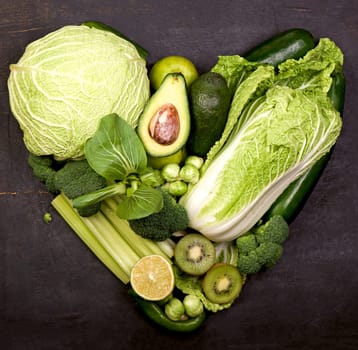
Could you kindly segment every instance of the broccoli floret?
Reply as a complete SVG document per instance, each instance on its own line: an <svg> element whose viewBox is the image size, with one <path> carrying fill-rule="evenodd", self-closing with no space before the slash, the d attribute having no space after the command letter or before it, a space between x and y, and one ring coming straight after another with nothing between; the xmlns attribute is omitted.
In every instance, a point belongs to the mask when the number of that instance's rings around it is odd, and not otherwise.
<svg viewBox="0 0 358 350"><path fill-rule="evenodd" d="M44 183L49 192L56 194L62 191L68 198L73 199L81 195L92 192L105 187L107 185L107 181L103 177L99 175L91 168L86 160L72 161L68 161L63 165L55 164L55 163L50 156L37 156L30 154L28 158L28 162L32 169L34 175ZM82 216L90 216L96 213L100 208L100 203L94 204L78 209L78 213Z"/></svg>
<svg viewBox="0 0 358 350"><path fill-rule="evenodd" d="M289 233L289 227L287 223L282 216L276 215L271 218L264 224L258 227L255 232L257 241L260 243L267 242L273 242L278 244L282 244L288 237Z"/></svg>
<svg viewBox="0 0 358 350"><path fill-rule="evenodd" d="M38 156L31 154L30 154L28 158L28 163L32 169L34 176L40 179L40 181L46 183L47 180L50 176L53 177L56 171L52 168L52 161L51 157L47 156Z"/></svg>
<svg viewBox="0 0 358 350"><path fill-rule="evenodd" d="M236 241L236 244L238 248L239 252L239 254L247 254L255 249L258 245L255 235L251 233L249 233L239 237Z"/></svg>
<svg viewBox="0 0 358 350"><path fill-rule="evenodd" d="M274 216L263 224L253 229L248 233L236 239L236 243L239 250L239 260L238 267L241 272L247 274L253 274L258 272L263 268L269 268L275 265L281 257L283 252L283 243L288 237L289 233L289 229L288 225L282 216Z"/></svg>
<svg viewBox="0 0 358 350"><path fill-rule="evenodd" d="M272 242L263 242L255 251L258 258L258 262L263 266L267 268L269 268L273 266L278 262L281 257L283 252L283 248L282 245Z"/></svg>
<svg viewBox="0 0 358 350"><path fill-rule="evenodd" d="M240 254L238 260L238 268L241 273L246 274L254 274L260 271L262 267L262 266L259 261L258 257L255 250L251 250L248 254Z"/></svg>
<svg viewBox="0 0 358 350"><path fill-rule="evenodd" d="M179 205L171 195L163 190L157 189L162 192L163 200L163 208L157 213L152 214L146 217L129 221L131 228L138 234L145 238L151 239L155 241L162 241L170 237L174 232L186 229L189 221L186 211L181 205Z"/></svg>
<svg viewBox="0 0 358 350"><path fill-rule="evenodd" d="M68 161L61 169L57 171L54 177L54 183L55 187L64 193L68 198L73 199L84 194L92 192L105 187L107 185L107 181L101 176L96 173L90 166L86 160L80 160L78 161ZM95 203L82 208L78 208L78 213L82 216L91 216L99 211L101 204L99 203Z"/></svg>
<svg viewBox="0 0 358 350"><path fill-rule="evenodd" d="M107 184L106 180L101 176L96 173L90 166L86 160L81 160L77 161L68 161L61 169L57 171L54 179L56 188L60 189L68 198L72 199L87 193L89 193L105 187Z"/></svg>

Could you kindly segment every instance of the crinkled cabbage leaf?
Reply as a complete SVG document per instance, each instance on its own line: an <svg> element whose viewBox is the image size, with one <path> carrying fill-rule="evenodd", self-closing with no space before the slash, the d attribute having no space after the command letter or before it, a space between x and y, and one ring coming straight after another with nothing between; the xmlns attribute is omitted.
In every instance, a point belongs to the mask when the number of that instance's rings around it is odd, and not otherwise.
<svg viewBox="0 0 358 350"><path fill-rule="evenodd" d="M208 159L201 178L197 184L181 199L181 203L187 210L191 227L199 231L215 242L232 240L252 228L289 184L302 175L334 145L340 133L342 121L327 95L331 84L331 73L336 69L340 69L344 59L339 48L328 39L322 39L316 47L300 60L289 60L280 67L281 71L271 81L271 85L259 97L256 90L251 92L251 98L245 94L247 87L245 83L253 77L259 82L261 74L257 74L259 67L237 86L229 115L230 129L213 148L216 152L209 151ZM236 118L236 123L230 123L230 117Z"/></svg>
<svg viewBox="0 0 358 350"><path fill-rule="evenodd" d="M132 43L110 32L81 25L77 26L70 25L59 29L29 44L23 55L16 64L11 64L8 85L11 110L23 131L25 145L31 153L38 155L53 155L58 159L79 158L83 156L83 146L86 140L94 134L102 117L110 113L116 113L128 122L131 126L135 127L139 116L149 96L149 81L147 76L146 63Z"/></svg>

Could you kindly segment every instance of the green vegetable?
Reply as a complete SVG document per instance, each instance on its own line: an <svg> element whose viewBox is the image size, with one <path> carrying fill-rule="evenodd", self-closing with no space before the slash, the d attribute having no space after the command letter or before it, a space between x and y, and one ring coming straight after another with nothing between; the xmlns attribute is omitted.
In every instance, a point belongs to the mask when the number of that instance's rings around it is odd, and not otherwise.
<svg viewBox="0 0 358 350"><path fill-rule="evenodd" d="M239 237L236 241L237 248L240 255L246 255L257 248L258 247L258 243L255 234L254 234L250 232L246 234Z"/></svg>
<svg viewBox="0 0 358 350"><path fill-rule="evenodd" d="M171 163L164 165L164 166L161 170L161 174L164 179L169 182L174 181L179 179L180 166L176 163Z"/></svg>
<svg viewBox="0 0 358 350"><path fill-rule="evenodd" d="M158 171L151 169L147 167L147 157L143 146L135 131L126 121L115 114L110 114L102 118L98 129L92 138L87 141L85 145L85 155L88 162L93 169L109 181L116 182L96 191L88 193L76 198L73 202L74 208L79 208L98 203L106 198L116 195L122 195L121 200L118 204L117 209L117 214L123 219L131 220L141 218L160 211L163 205L162 195L154 188L161 185L163 180Z"/></svg>
<svg viewBox="0 0 358 350"><path fill-rule="evenodd" d="M178 321L182 320L185 316L185 310L184 305L178 298L172 297L165 305L165 313L168 318L173 321Z"/></svg>
<svg viewBox="0 0 358 350"><path fill-rule="evenodd" d="M91 28L94 28L110 32L118 36L118 37L122 38L131 43L135 46L138 52L143 59L146 59L148 52L141 46L137 43L118 31L118 30L104 23L97 21L86 21L88 22L84 22L81 24Z"/></svg>
<svg viewBox="0 0 358 350"><path fill-rule="evenodd" d="M135 263L142 257L147 255L158 254L166 258L170 257L154 242L145 239L139 236L131 229L126 221L119 218L116 214L116 204L113 198L105 200L102 204L101 210L97 213L89 217L81 217L76 210L72 207L71 201L62 193L55 197L51 203L56 210L65 221L103 264L120 280L126 284L129 282L130 272ZM170 242L162 242L162 247L169 246Z"/></svg>
<svg viewBox="0 0 358 350"><path fill-rule="evenodd" d="M342 66L343 56L339 48L329 39L321 39L318 45L300 60L289 60L280 65L278 73L274 74L271 66L260 66L239 85L234 95L227 126L230 130L223 131L223 139L218 142L215 152L210 151L200 180L181 199L181 204L186 208L189 218L189 226L199 231L214 241L225 241L234 239L252 228L285 189L331 149L340 133L342 123L338 113L327 96L332 80L331 76L335 69ZM266 84L262 85L263 74L267 74ZM250 91L248 86L257 86L252 90L251 97L247 95ZM215 190L207 191L208 187Z"/></svg>
<svg viewBox="0 0 358 350"><path fill-rule="evenodd" d="M315 46L314 39L311 33L306 30L299 28L292 28L265 41L250 51L245 55L246 59L253 62L270 64L276 66L288 59L299 59Z"/></svg>
<svg viewBox="0 0 358 350"><path fill-rule="evenodd" d="M137 132L148 154L153 157L161 157L170 156L176 153L183 148L187 141L190 130L190 112L185 79L181 73L170 73L164 79L159 88L150 98L146 104L138 123Z"/></svg>
<svg viewBox="0 0 358 350"><path fill-rule="evenodd" d="M30 153L28 157L28 163L32 169L32 171L35 177L36 177L41 181L45 183L50 177L54 176L56 171L52 168L53 162L54 161L50 158L52 157L44 156L36 156ZM52 192L56 192L54 191L49 191Z"/></svg>
<svg viewBox="0 0 358 350"><path fill-rule="evenodd" d="M180 333L192 332L200 328L203 324L206 318L206 313L204 312L196 317L181 321L175 321L171 320L167 317L162 309L157 303L145 300L141 298L130 288L129 294L133 297L137 304L146 316L157 325L167 330L175 332L182 332Z"/></svg>
<svg viewBox="0 0 358 350"><path fill-rule="evenodd" d="M53 155L56 159L83 158L83 147L86 140L94 134L102 117L109 113L117 113L133 127L137 125L138 119L149 97L150 91L145 60L141 57L133 44L115 34L94 27L69 25L52 32L28 45L23 55L16 64L11 64L8 85L11 110L24 133L24 142L30 153L37 155Z"/></svg>
<svg viewBox="0 0 358 350"><path fill-rule="evenodd" d="M245 274L254 274L258 272L263 268L269 268L275 265L281 257L283 252L283 243L287 240L289 233L289 228L287 222L280 216L273 216L272 218L260 225L254 228L249 232L236 239L236 244L239 252L238 261L238 267L239 271Z"/></svg>
<svg viewBox="0 0 358 350"><path fill-rule="evenodd" d="M187 165L191 165L200 170L204 162L204 159L201 157L193 155L189 155L185 160L185 164Z"/></svg>
<svg viewBox="0 0 358 350"><path fill-rule="evenodd" d="M333 148L332 150L320 159L304 174L287 188L272 205L265 215L265 220L275 215L280 215L284 217L287 222L292 222L304 205L313 190L325 168L327 165L333 151ZM332 85L328 93L336 110L340 112L341 116L343 112L345 89L345 80L343 72L335 72L332 79Z"/></svg>
<svg viewBox="0 0 358 350"><path fill-rule="evenodd" d="M175 285L178 290L185 294L197 296L203 304L204 308L209 311L215 313L222 310L230 308L233 302L233 301L227 303L221 304L212 302L207 298L203 292L202 285L202 279L198 276L194 276L181 272L177 266L173 264L173 269L175 276Z"/></svg>
<svg viewBox="0 0 358 350"><path fill-rule="evenodd" d="M138 235L156 241L162 241L170 237L174 232L184 230L187 228L188 222L188 218L185 209L176 202L172 196L165 191L159 190L163 198L163 208L158 212L142 218L128 221L131 227Z"/></svg>
<svg viewBox="0 0 358 350"><path fill-rule="evenodd" d="M48 224L49 223L52 221L52 217L50 213L46 212L43 216L43 218L44 222Z"/></svg>
<svg viewBox="0 0 358 350"><path fill-rule="evenodd" d="M162 189L166 191L171 195L175 197L179 197L183 195L187 192L188 188L188 186L185 182L180 180L175 180L177 181L169 182L167 183L162 186Z"/></svg>
<svg viewBox="0 0 358 350"><path fill-rule="evenodd" d="M237 266L238 262L238 249L235 243L235 241L230 241L226 242L222 242L216 243L214 244L215 248L216 254L215 253L217 263L224 263L229 264L235 266Z"/></svg>
<svg viewBox="0 0 358 350"><path fill-rule="evenodd" d="M183 300L183 304L185 309L185 313L190 317L196 317L200 315L200 314L204 312L204 308L202 303L200 299L197 296L193 295L186 295Z"/></svg>
<svg viewBox="0 0 358 350"><path fill-rule="evenodd" d="M220 138L221 134L225 127L228 111L230 107L231 94L224 77L220 74L216 72L208 72L199 76L190 86L189 94L191 105L191 120L192 124L188 141L186 145L188 149L189 153L201 156L205 156L213 144Z"/></svg>
<svg viewBox="0 0 358 350"><path fill-rule="evenodd" d="M81 160L79 161L68 161L61 169L57 171L54 180L55 187L64 193L68 198L73 199L84 194L104 188L107 186L107 182L103 177L99 175L91 168L86 160ZM91 204L78 209L79 214L82 216L90 216L96 213L100 208L100 203Z"/></svg>
<svg viewBox="0 0 358 350"><path fill-rule="evenodd" d="M255 229L254 230L257 242L261 244L265 242L273 242L277 244L282 244L288 238L289 232L289 227L287 223L283 217L279 215L276 215L272 217L264 224Z"/></svg>
<svg viewBox="0 0 358 350"><path fill-rule="evenodd" d="M200 173L198 169L194 166L189 164L185 164L180 170L179 174L179 178L184 182L194 184L198 182L200 177Z"/></svg>
<svg viewBox="0 0 358 350"><path fill-rule="evenodd" d="M261 270L262 266L260 262L259 261L256 251L251 251L247 254L240 254L238 258L238 268L241 273L248 274L248 275L257 273Z"/></svg>
<svg viewBox="0 0 358 350"><path fill-rule="evenodd" d="M99 175L91 168L86 160L69 161L63 165L56 164L50 157L44 156L37 156L30 154L28 158L28 162L32 169L35 176L45 183L46 187L52 193L57 194L62 191L68 198L73 199L86 193L101 189L107 186L107 182L103 177ZM96 213L100 208L100 203L91 204L90 202L89 205L84 205L77 210L81 216L90 216Z"/></svg>
<svg viewBox="0 0 358 350"><path fill-rule="evenodd" d="M258 262L263 266L267 268L269 268L273 266L278 262L282 255L283 250L282 246L276 243L272 242L264 242L260 244L256 250L256 253L258 258Z"/></svg>

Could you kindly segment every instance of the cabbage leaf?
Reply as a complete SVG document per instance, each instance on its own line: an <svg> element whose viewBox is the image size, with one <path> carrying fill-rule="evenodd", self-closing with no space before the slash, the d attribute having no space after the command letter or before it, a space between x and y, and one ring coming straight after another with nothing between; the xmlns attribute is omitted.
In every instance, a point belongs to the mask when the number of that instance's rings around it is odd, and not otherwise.
<svg viewBox="0 0 358 350"><path fill-rule="evenodd" d="M233 99L230 114L232 110L238 111L237 120L228 137L216 147L214 157L209 157L199 182L182 197L181 202L188 212L190 226L214 241L230 241L252 228L289 184L299 177L332 148L339 136L342 125L342 121L327 95L331 82L330 74L336 69L340 69L343 62L340 49L325 38L301 60L292 60L281 67L282 71L276 75L272 85L261 91L261 96L256 91L251 91L251 99L236 92ZM238 92L245 84L245 80L236 87Z"/></svg>
<svg viewBox="0 0 358 350"><path fill-rule="evenodd" d="M126 120L132 127L136 126L140 114L149 96L149 80L147 76L146 62L140 55L132 43L110 32L82 25L70 25L61 28L29 44L22 56L16 64L11 64L8 86L11 109L23 132L24 142L30 153L37 155L51 155L60 160L83 157L83 146L86 140L94 134L102 117L110 113L116 113Z"/></svg>

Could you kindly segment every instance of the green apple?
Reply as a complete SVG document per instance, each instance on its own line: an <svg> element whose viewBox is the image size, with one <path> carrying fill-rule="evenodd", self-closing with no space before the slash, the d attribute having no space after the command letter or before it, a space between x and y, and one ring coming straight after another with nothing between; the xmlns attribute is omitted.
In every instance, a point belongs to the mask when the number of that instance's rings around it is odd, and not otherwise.
<svg viewBox="0 0 358 350"><path fill-rule="evenodd" d="M153 89L157 90L161 84L165 76L170 73L181 73L184 77L188 88L194 80L198 77L198 72L196 68L192 62L188 58L181 56L167 56L162 58L155 63L151 69L149 73L149 78Z"/></svg>
<svg viewBox="0 0 358 350"><path fill-rule="evenodd" d="M169 156L161 157L153 157L149 155L148 156L148 165L153 168L155 169L159 169L163 168L164 165L173 163L178 164L182 163L184 159L186 156L186 152L184 148Z"/></svg>

